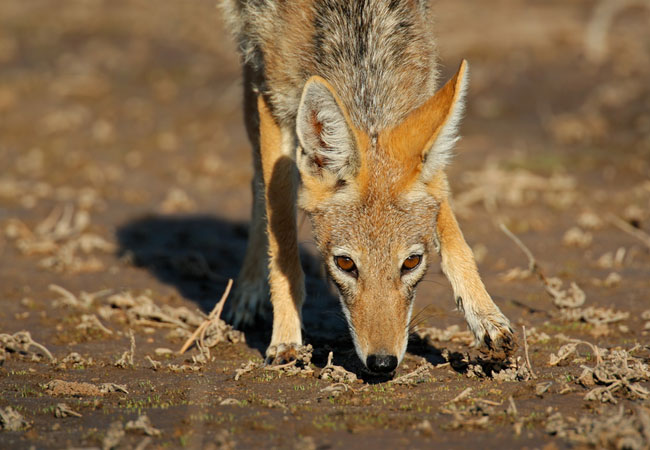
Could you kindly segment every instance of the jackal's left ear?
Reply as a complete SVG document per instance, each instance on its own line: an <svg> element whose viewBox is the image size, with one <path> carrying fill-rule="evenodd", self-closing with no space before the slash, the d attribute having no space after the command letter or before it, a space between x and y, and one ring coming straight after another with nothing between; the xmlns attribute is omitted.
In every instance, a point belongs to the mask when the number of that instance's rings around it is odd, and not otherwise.
<svg viewBox="0 0 650 450"><path fill-rule="evenodd" d="M339 100L332 86L321 77L314 76L309 79L305 85L297 114L296 127L296 132L304 153L300 159L299 170L307 171L312 175L322 174L323 169L340 179L355 175L359 166L359 158L355 140L347 113L345 108Z"/></svg>
<svg viewBox="0 0 650 450"><path fill-rule="evenodd" d="M423 104L407 116L405 120L390 132L389 138L394 148L406 158L414 158L422 161L421 178L425 182L430 180L436 173L445 166L451 155L452 148L459 139L458 129L464 110L464 100L468 78L467 74L468 68L467 62L463 60L455 76Z"/></svg>

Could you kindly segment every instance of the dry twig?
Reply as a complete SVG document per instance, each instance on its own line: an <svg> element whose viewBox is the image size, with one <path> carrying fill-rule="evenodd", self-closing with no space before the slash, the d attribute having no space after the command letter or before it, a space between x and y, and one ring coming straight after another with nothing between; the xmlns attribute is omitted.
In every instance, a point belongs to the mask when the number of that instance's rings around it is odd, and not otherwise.
<svg viewBox="0 0 650 450"><path fill-rule="evenodd" d="M613 214L608 214L607 218L612 224L624 232L636 238L642 242L650 250L650 235L639 229L631 225L624 220Z"/></svg>
<svg viewBox="0 0 650 450"><path fill-rule="evenodd" d="M462 400L463 400L469 396L473 388L469 387L468 387L455 397L446 403L451 404L461 401Z"/></svg>
<svg viewBox="0 0 650 450"><path fill-rule="evenodd" d="M202 346L205 337L205 333L207 329L211 324L219 321L225 302L230 292L233 283L233 279L229 279L227 286L219 302L215 306L207 318L201 323L179 351L179 354L183 354L197 339Z"/></svg>
<svg viewBox="0 0 650 450"><path fill-rule="evenodd" d="M528 269L530 273L536 275L544 282L546 282L546 279L532 253L518 237L507 228L505 224L501 223L500 222L499 226L502 231L524 252L528 259L529 265Z"/></svg>
<svg viewBox="0 0 650 450"><path fill-rule="evenodd" d="M524 348L526 363L529 370L530 374L533 379L536 379L537 377L532 368L532 366L529 357L527 339L525 326L522 326L523 335L524 343Z"/></svg>

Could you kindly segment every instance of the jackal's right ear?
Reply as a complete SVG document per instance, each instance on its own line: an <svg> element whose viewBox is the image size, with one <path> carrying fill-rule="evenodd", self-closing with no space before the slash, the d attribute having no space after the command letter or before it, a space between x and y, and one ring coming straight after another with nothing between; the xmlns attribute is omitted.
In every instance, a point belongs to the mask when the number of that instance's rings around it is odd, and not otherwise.
<svg viewBox="0 0 650 450"><path fill-rule="evenodd" d="M339 100L331 85L321 77L314 76L309 79L305 85L297 114L296 132L304 153L300 158L299 168L301 172L306 170L311 175L321 175L324 169L334 175L339 179L344 179L355 175L359 167L359 157L355 139L346 109Z"/></svg>

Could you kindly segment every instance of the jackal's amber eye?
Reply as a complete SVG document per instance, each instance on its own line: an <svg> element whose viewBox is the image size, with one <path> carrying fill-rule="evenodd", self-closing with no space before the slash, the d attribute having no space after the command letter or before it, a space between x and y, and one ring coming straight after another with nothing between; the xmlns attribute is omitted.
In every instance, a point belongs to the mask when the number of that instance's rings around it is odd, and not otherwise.
<svg viewBox="0 0 650 450"><path fill-rule="evenodd" d="M409 257L404 260L402 267L402 272L407 272L412 270L416 268L420 263L422 258L421 255L410 255Z"/></svg>
<svg viewBox="0 0 650 450"><path fill-rule="evenodd" d="M353 260L346 256L335 256L335 262L338 268L344 271L352 274L356 276L357 270L356 266Z"/></svg>

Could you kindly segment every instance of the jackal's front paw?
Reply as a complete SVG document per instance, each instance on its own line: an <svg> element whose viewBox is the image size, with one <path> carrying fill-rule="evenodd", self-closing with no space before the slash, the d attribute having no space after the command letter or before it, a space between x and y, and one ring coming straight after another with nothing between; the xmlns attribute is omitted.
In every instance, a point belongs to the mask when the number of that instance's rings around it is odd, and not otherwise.
<svg viewBox="0 0 650 450"><path fill-rule="evenodd" d="M226 315L226 319L236 328L251 326L257 321L270 316L270 305L269 296L265 280L253 281L237 281L232 298L229 302L231 307Z"/></svg>
<svg viewBox="0 0 650 450"><path fill-rule="evenodd" d="M517 347L516 341L508 320L499 310L493 313L481 315L473 325L470 322L470 327L476 339L476 346L482 352L488 355L491 359L503 360L513 354Z"/></svg>
<svg viewBox="0 0 650 450"><path fill-rule="evenodd" d="M278 365L288 363L292 361L296 361L307 367L311 361L313 348L311 345L289 344L270 345L266 352L266 358L265 363L271 365Z"/></svg>

